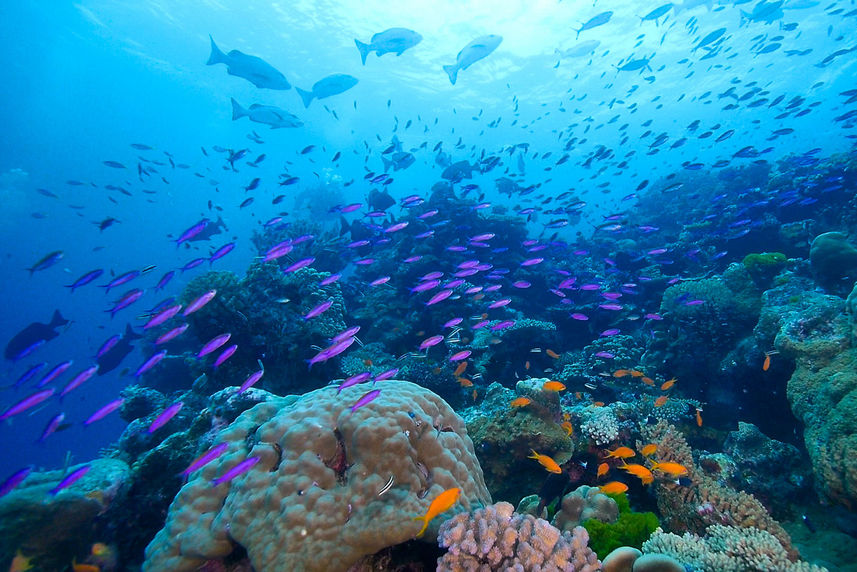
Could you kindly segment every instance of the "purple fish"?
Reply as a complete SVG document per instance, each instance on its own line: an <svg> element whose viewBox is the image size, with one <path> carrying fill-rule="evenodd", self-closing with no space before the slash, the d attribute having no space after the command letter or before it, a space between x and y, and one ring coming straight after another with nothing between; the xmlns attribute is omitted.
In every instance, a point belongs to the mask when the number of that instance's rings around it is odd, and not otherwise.
<svg viewBox="0 0 857 572"><path fill-rule="evenodd" d="M152 368L160 362L167 354L167 350L163 350L149 357L137 370L134 375L139 378L144 373Z"/></svg>
<svg viewBox="0 0 857 572"><path fill-rule="evenodd" d="M414 236L415 239L423 239L428 238L434 235L436 231L432 230L429 230L422 233L420 233Z"/></svg>
<svg viewBox="0 0 857 572"><path fill-rule="evenodd" d="M614 304L610 303L612 304L599 304L598 307L602 309L613 311L623 310L623 306L619 304Z"/></svg>
<svg viewBox="0 0 857 572"><path fill-rule="evenodd" d="M488 320L482 320L471 326L472 331L473 330L478 330L483 328L489 325L490 321Z"/></svg>
<svg viewBox="0 0 857 572"><path fill-rule="evenodd" d="M495 284L484 288L484 291L487 293L497 291L501 289L503 285L499 284Z"/></svg>
<svg viewBox="0 0 857 572"><path fill-rule="evenodd" d="M60 393L59 397L63 397L71 391L81 385L92 377L98 371L99 365L94 365L82 371L69 382Z"/></svg>
<svg viewBox="0 0 857 572"><path fill-rule="evenodd" d="M38 382L37 387L42 387L55 380L72 366L74 360L68 360L57 365L52 369Z"/></svg>
<svg viewBox="0 0 857 572"><path fill-rule="evenodd" d="M587 315L580 313L572 313L570 316L572 319L580 321L586 321L590 319Z"/></svg>
<svg viewBox="0 0 857 572"><path fill-rule="evenodd" d="M436 335L428 338L422 341L419 347L419 350L427 349L436 345L443 341L444 337L441 335Z"/></svg>
<svg viewBox="0 0 857 572"><path fill-rule="evenodd" d="M332 338L331 342L335 343L344 340L344 339L354 337L360 330L361 326L353 326L341 332Z"/></svg>
<svg viewBox="0 0 857 572"><path fill-rule="evenodd" d="M590 283L588 284L584 284L580 286L580 290L587 291L596 291L600 289L601 288L600 284Z"/></svg>
<svg viewBox="0 0 857 572"><path fill-rule="evenodd" d="M219 477L212 480L212 486L217 486L223 483L228 482L250 470L253 467L260 461L260 457L249 457L235 466Z"/></svg>
<svg viewBox="0 0 857 572"><path fill-rule="evenodd" d="M203 294L197 298L186 307L183 313L183 316L187 316L201 309L209 302L214 298L217 292L216 290L210 290Z"/></svg>
<svg viewBox="0 0 857 572"><path fill-rule="evenodd" d="M684 302L685 307L686 306L692 306L704 304L706 302L703 300L698 299L694 299L692 300L688 300Z"/></svg>
<svg viewBox="0 0 857 572"><path fill-rule="evenodd" d="M444 328L449 328L454 327L460 324L463 320L464 319L460 317L456 317L452 319L451 319L441 326Z"/></svg>
<svg viewBox="0 0 857 572"><path fill-rule="evenodd" d="M454 273L453 276L460 278L465 278L476 274L480 271L475 268L467 268Z"/></svg>
<svg viewBox="0 0 857 572"><path fill-rule="evenodd" d="M17 471L0 484L0 497L4 496L13 490L22 482L27 478L32 471L32 467L26 467Z"/></svg>
<svg viewBox="0 0 857 572"><path fill-rule="evenodd" d="M444 289L437 293L427 302L426 301L426 306L430 306L440 302L448 298L453 294L453 290L448 289Z"/></svg>
<svg viewBox="0 0 857 572"><path fill-rule="evenodd" d="M217 368L220 366L234 354L238 348L238 344L233 344L222 351L215 360L213 364L213 368Z"/></svg>
<svg viewBox="0 0 857 572"><path fill-rule="evenodd" d="M412 256L407 258L402 261L407 264L408 264L416 262L422 259L422 255L415 255L417 256Z"/></svg>
<svg viewBox="0 0 857 572"><path fill-rule="evenodd" d="M595 353L595 357L598 357L606 359L611 359L615 357L615 355L609 352L604 351L600 351Z"/></svg>
<svg viewBox="0 0 857 572"><path fill-rule="evenodd" d="M485 241L490 240L495 237L495 233L483 233L485 234L481 234L471 237L470 240L474 242L481 242Z"/></svg>
<svg viewBox="0 0 857 572"><path fill-rule="evenodd" d="M144 330L158 326L164 323L176 315L182 308L182 304L177 304L163 310L151 317L147 323L143 327Z"/></svg>
<svg viewBox="0 0 857 572"><path fill-rule="evenodd" d="M208 218L203 218L197 223L185 230L175 242L178 248L182 243L191 239L196 236L204 230L210 222Z"/></svg>
<svg viewBox="0 0 857 572"><path fill-rule="evenodd" d="M34 377L40 371L47 365L47 362L42 362L33 366L23 373L18 379L14 385L15 389L16 388L20 387Z"/></svg>
<svg viewBox="0 0 857 572"><path fill-rule="evenodd" d="M170 341L177 337L183 333L188 329L189 325L190 324L184 323L172 329L160 336L155 340L155 345L160 345Z"/></svg>
<svg viewBox="0 0 857 572"><path fill-rule="evenodd" d="M656 313L649 313L645 314L644 318L647 319L658 321L663 320L662 316Z"/></svg>
<svg viewBox="0 0 857 572"><path fill-rule="evenodd" d="M369 240L367 240L363 239L363 240L354 241L345 246L347 247L345 248L351 248L349 249L357 248L371 244Z"/></svg>
<svg viewBox="0 0 857 572"><path fill-rule="evenodd" d="M326 286L331 284L337 281L341 278L342 275L340 273L336 273L322 280L319 284L322 286Z"/></svg>
<svg viewBox="0 0 857 572"><path fill-rule="evenodd" d="M464 284L466 282L462 279L456 279L450 281L443 286L444 289L453 289Z"/></svg>
<svg viewBox="0 0 857 572"><path fill-rule="evenodd" d="M345 214L353 212L363 207L362 203L353 203L340 208L340 212Z"/></svg>
<svg viewBox="0 0 857 572"><path fill-rule="evenodd" d="M49 388L35 393L25 398L14 405L10 406L0 417L0 422L33 407L41 403L52 396L55 392L54 388Z"/></svg>
<svg viewBox="0 0 857 572"><path fill-rule="evenodd" d="M110 351L120 340L121 336L119 335L114 335L107 339L101 346L97 352L96 359L101 357Z"/></svg>
<svg viewBox="0 0 857 572"><path fill-rule="evenodd" d="M399 373L399 368L393 368L388 370L387 370L376 375L374 379L375 382L389 379L393 377Z"/></svg>
<svg viewBox="0 0 857 572"><path fill-rule="evenodd" d="M239 388L235 395L240 394L250 388L254 385L263 377L264 373L264 369L260 369L249 376Z"/></svg>
<svg viewBox="0 0 857 572"><path fill-rule="evenodd" d="M90 283L97 279L104 273L103 269L97 269L86 273L79 278L71 285L66 285L66 287L71 289L72 293L77 288L81 287Z"/></svg>
<svg viewBox="0 0 857 572"><path fill-rule="evenodd" d="M459 361L467 359L472 353L470 350L464 350L456 353L452 355L449 359L449 361Z"/></svg>
<svg viewBox="0 0 857 572"><path fill-rule="evenodd" d="M320 315L332 306L334 300L330 299L323 302L319 304L310 310L307 314L303 316L303 320L308 320L316 317Z"/></svg>
<svg viewBox="0 0 857 572"><path fill-rule="evenodd" d="M231 337L231 333L224 333L215 337L206 343L199 351L196 358L201 358L213 352L228 342Z"/></svg>
<svg viewBox="0 0 857 572"><path fill-rule="evenodd" d="M263 262L268 262L279 258L288 254L293 250L293 246L290 241L284 241L274 246L268 250L263 258Z"/></svg>
<svg viewBox="0 0 857 572"><path fill-rule="evenodd" d="M101 286L106 289L107 294L113 288L127 283L141 275L140 271L134 270L125 273L117 277L110 281L107 285Z"/></svg>
<svg viewBox="0 0 857 572"><path fill-rule="evenodd" d="M520 263L520 266L525 267L527 267L539 264L545 260L542 258L533 258L531 259L527 259Z"/></svg>
<svg viewBox="0 0 857 572"><path fill-rule="evenodd" d="M362 396L352 405L350 409L353 414L357 409L358 409L366 405L375 399L379 396L381 392L379 389L375 389L368 392Z"/></svg>
<svg viewBox="0 0 857 572"><path fill-rule="evenodd" d="M483 290L483 286L472 286L474 287L467 288L464 292L465 295L477 294Z"/></svg>
<svg viewBox="0 0 857 572"><path fill-rule="evenodd" d="M120 408L124 403L124 399L117 399L110 402L103 406L93 413L90 417L85 420L83 424L87 426L97 421L102 419L114 411Z"/></svg>
<svg viewBox="0 0 857 572"><path fill-rule="evenodd" d="M64 257L64 253L61 251L55 251L46 255L37 262L31 267L27 269L30 273L31 277L34 272L44 270L52 266L60 261Z"/></svg>
<svg viewBox="0 0 857 572"><path fill-rule="evenodd" d="M203 467L207 464L220 457L228 449L229 443L221 443L216 445L195 459L185 470L181 472L181 476L187 476Z"/></svg>
<svg viewBox="0 0 857 572"><path fill-rule="evenodd" d="M174 417L177 415L184 405L182 401L178 401L168 407L154 419L147 431L150 435L170 421Z"/></svg>
<svg viewBox="0 0 857 572"><path fill-rule="evenodd" d="M392 225L384 229L384 233L391 233L396 232L405 228L409 225L409 222L403 221Z"/></svg>
<svg viewBox="0 0 857 572"><path fill-rule="evenodd" d="M518 280L512 284L513 287L521 289L525 289L530 287L532 283L522 280Z"/></svg>
<svg viewBox="0 0 857 572"><path fill-rule="evenodd" d="M491 331L497 331L508 328L514 326L516 322L513 320L506 320L497 323L491 327Z"/></svg>
<svg viewBox="0 0 857 572"><path fill-rule="evenodd" d="M437 215L439 211L435 209L426 212L418 216L417 218L422 219L426 219L431 217Z"/></svg>
<svg viewBox="0 0 857 572"><path fill-rule="evenodd" d="M105 311L110 313L112 319L118 311L126 308L141 298L144 292L140 289L136 288L127 292L115 303L114 307Z"/></svg>
<svg viewBox="0 0 857 572"><path fill-rule="evenodd" d="M164 288L172 279L175 275L175 271L172 270L165 273L162 277L157 284L155 288L156 290L160 290Z"/></svg>
<svg viewBox="0 0 857 572"><path fill-rule="evenodd" d="M371 287L375 287L379 286L388 282L392 278L389 276L383 276L369 283L370 288Z"/></svg>
<svg viewBox="0 0 857 572"><path fill-rule="evenodd" d="M232 243L228 243L224 245L218 249L210 256L208 260L210 264L219 259L223 257L233 250L236 246L234 242Z"/></svg>
<svg viewBox="0 0 857 572"><path fill-rule="evenodd" d="M298 270L309 266L316 261L314 257L308 257L295 262L283 270L284 274L293 272Z"/></svg>
<svg viewBox="0 0 857 572"><path fill-rule="evenodd" d="M434 280L421 281L418 285L410 289L410 292L415 293L424 292L435 288L440 285L440 280L434 279Z"/></svg>
<svg viewBox="0 0 857 572"><path fill-rule="evenodd" d="M48 492L51 496L55 496L62 490L70 486L81 478L90 470L91 466L89 465L84 465L65 477L52 489Z"/></svg>
<svg viewBox="0 0 857 572"><path fill-rule="evenodd" d="M337 390L337 394L341 392L342 390L355 385L368 381L372 376L371 372L366 371L349 377L344 380L340 385Z"/></svg>
<svg viewBox="0 0 857 572"><path fill-rule="evenodd" d="M365 258L358 260L354 261L355 266L356 265L367 266L372 264L376 261L375 260L374 258Z"/></svg>
<svg viewBox="0 0 857 572"><path fill-rule="evenodd" d="M192 260L187 263L180 269L182 273L197 267L203 264L207 259L201 257Z"/></svg>
<svg viewBox="0 0 857 572"><path fill-rule="evenodd" d="M506 298L494 302L489 305L487 309L494 309L502 307L508 305L511 301L511 299L507 298Z"/></svg>
<svg viewBox="0 0 857 572"><path fill-rule="evenodd" d="M38 441L39 442L43 442L52 434L58 429L65 419L65 414L61 412L56 415L49 420L44 429Z"/></svg>
<svg viewBox="0 0 857 572"><path fill-rule="evenodd" d="M607 337L615 335L620 333L621 330L617 328L610 328L612 329L607 329L600 333L599 337Z"/></svg>
<svg viewBox="0 0 857 572"><path fill-rule="evenodd" d="M308 361L310 369L315 363L326 361L342 353L355 342L356 338L352 336L338 341L329 347L322 350L315 356Z"/></svg>

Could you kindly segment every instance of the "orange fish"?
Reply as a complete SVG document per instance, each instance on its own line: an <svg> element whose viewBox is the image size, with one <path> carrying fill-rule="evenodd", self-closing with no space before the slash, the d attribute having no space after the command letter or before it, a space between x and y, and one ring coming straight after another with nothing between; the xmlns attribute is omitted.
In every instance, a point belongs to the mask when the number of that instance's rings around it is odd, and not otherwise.
<svg viewBox="0 0 857 572"><path fill-rule="evenodd" d="M560 382L556 381L546 381L543 385L543 390L548 391L555 392L564 391L566 388L566 386Z"/></svg>
<svg viewBox="0 0 857 572"><path fill-rule="evenodd" d="M561 356L554 351L550 349L546 349L546 354L553 359L557 359Z"/></svg>
<svg viewBox="0 0 857 572"><path fill-rule="evenodd" d="M687 468L676 462L655 462L652 466L652 470L656 470L667 473L672 476L679 476L686 475L688 472Z"/></svg>
<svg viewBox="0 0 857 572"><path fill-rule="evenodd" d="M701 409L696 408L696 422L698 426L698 427L702 427L703 422L701 414Z"/></svg>
<svg viewBox="0 0 857 572"><path fill-rule="evenodd" d="M372 367L373 365L373 363L371 359L364 359L363 362L364 365L368 367Z"/></svg>
<svg viewBox="0 0 857 572"><path fill-rule="evenodd" d="M616 370L613 374L612 373L613 377L619 378L624 377L630 375L630 371L626 369L618 369L620 370Z"/></svg>
<svg viewBox="0 0 857 572"><path fill-rule="evenodd" d="M602 492L608 495L612 495L624 493L628 490L628 486L621 482L613 481L599 487Z"/></svg>
<svg viewBox="0 0 857 572"><path fill-rule="evenodd" d="M96 565L83 563L78 563L73 558L72 567L72 572L100 572L100 567Z"/></svg>
<svg viewBox="0 0 857 572"><path fill-rule="evenodd" d="M641 379L645 384L652 386L656 385L655 384L654 380L646 376L642 376Z"/></svg>
<svg viewBox="0 0 857 572"><path fill-rule="evenodd" d="M553 473L558 474L562 473L562 469L550 456L538 454L535 450L532 450L532 455L527 457L529 458L537 460L547 471Z"/></svg>
<svg viewBox="0 0 857 572"><path fill-rule="evenodd" d="M669 380L664 382L660 387L661 390L664 391L668 390L674 386L677 380L676 378L673 378Z"/></svg>
<svg viewBox="0 0 857 572"><path fill-rule="evenodd" d="M475 388L472 392L472 396L474 403L477 399L478 393L476 389Z"/></svg>
<svg viewBox="0 0 857 572"><path fill-rule="evenodd" d="M571 437L573 433L573 426L570 421L566 420L561 424L561 428L566 431L568 437Z"/></svg>
<svg viewBox="0 0 857 572"><path fill-rule="evenodd" d="M24 572L33 569L33 564L31 563L32 557L25 557L19 549L16 554L13 558L10 565L9 572Z"/></svg>
<svg viewBox="0 0 857 572"><path fill-rule="evenodd" d="M529 370L531 365L529 360L528 359L525 363L525 370Z"/></svg>
<svg viewBox="0 0 857 572"><path fill-rule="evenodd" d="M456 380L460 383L461 387L472 387L473 385L472 381L466 378L460 377Z"/></svg>
<svg viewBox="0 0 857 572"><path fill-rule="evenodd" d="M635 452L630 448L625 446L621 446L611 451L607 451L606 458L618 458L623 459L633 457L635 456Z"/></svg>
<svg viewBox="0 0 857 572"><path fill-rule="evenodd" d="M763 371L768 371L769 368L771 364L771 356L768 354L766 354L762 367Z"/></svg>
<svg viewBox="0 0 857 572"><path fill-rule="evenodd" d="M510 403L511 407L523 407L528 405L532 402L531 399L524 397L518 397Z"/></svg>
<svg viewBox="0 0 857 572"><path fill-rule="evenodd" d="M648 457L655 453L657 450L657 445L655 444L646 444L641 450L641 454L646 457Z"/></svg>
<svg viewBox="0 0 857 572"><path fill-rule="evenodd" d="M582 399L582 393L578 391L579 392L575 392L575 398L579 400Z"/></svg>
<svg viewBox="0 0 857 572"><path fill-rule="evenodd" d="M668 400L668 396L664 395L655 399L654 404L655 407L660 407L664 405L667 401Z"/></svg>
<svg viewBox="0 0 857 572"><path fill-rule="evenodd" d="M600 401L594 401L592 405L596 407L602 407L606 404L604 402Z"/></svg>
<svg viewBox="0 0 857 572"><path fill-rule="evenodd" d="M650 484L654 481L654 477L650 470L643 465L635 464L622 464L620 468L633 475L641 479L642 484L646 485Z"/></svg>
<svg viewBox="0 0 857 572"><path fill-rule="evenodd" d="M424 516L413 517L413 520L423 520L423 526L415 537L421 537L426 530L431 520L440 514L448 510L458 501L461 490L458 488L450 488L439 494L431 503Z"/></svg>
<svg viewBox="0 0 857 572"><path fill-rule="evenodd" d="M629 374L633 377L644 377L644 373L638 370L629 370Z"/></svg>
<svg viewBox="0 0 857 572"><path fill-rule="evenodd" d="M600 478L604 476L608 473L609 469L609 467L608 463L604 462L600 464L599 464L597 468L597 478Z"/></svg>

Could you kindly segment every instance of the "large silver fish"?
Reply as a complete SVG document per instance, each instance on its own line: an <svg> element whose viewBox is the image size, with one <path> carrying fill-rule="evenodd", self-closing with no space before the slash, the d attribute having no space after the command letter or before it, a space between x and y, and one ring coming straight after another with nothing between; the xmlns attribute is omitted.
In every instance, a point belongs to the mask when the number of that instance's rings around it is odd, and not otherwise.
<svg viewBox="0 0 857 572"><path fill-rule="evenodd" d="M404 28L391 28L382 32L374 34L368 44L355 39L355 43L360 53L363 65L365 65L368 54L374 51L379 57L387 53L395 53L398 57L406 50L417 45L422 40L422 36L418 33L412 30Z"/></svg>
<svg viewBox="0 0 857 572"><path fill-rule="evenodd" d="M296 87L296 90L302 99L305 107L308 108L313 99L322 99L345 92L355 86L358 82L357 78L346 74L332 74L320 80L314 84L311 91L307 91Z"/></svg>
<svg viewBox="0 0 857 572"><path fill-rule="evenodd" d="M455 64L442 66L444 70L448 75L451 83L455 85L458 72L467 68L474 63L490 55L499 45L502 41L502 36L492 34L476 38L468 44L458 53Z"/></svg>
<svg viewBox="0 0 857 572"><path fill-rule="evenodd" d="M250 120L255 122L269 125L272 129L301 127L303 123L299 118L288 112L275 106L253 104L246 108L243 107L232 97L232 117L233 121L248 116Z"/></svg>
<svg viewBox="0 0 857 572"><path fill-rule="evenodd" d="M221 51L210 35L211 47L211 53L206 65L214 65L220 63L226 64L228 74L246 79L257 87L262 88L281 90L291 89L291 85L283 74L259 57L245 54L237 50L232 50L227 54Z"/></svg>

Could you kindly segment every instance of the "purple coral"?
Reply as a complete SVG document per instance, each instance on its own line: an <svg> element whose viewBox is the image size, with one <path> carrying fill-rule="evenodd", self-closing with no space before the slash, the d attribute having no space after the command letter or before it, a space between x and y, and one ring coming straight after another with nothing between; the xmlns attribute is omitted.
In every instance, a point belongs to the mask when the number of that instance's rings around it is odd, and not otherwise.
<svg viewBox="0 0 857 572"><path fill-rule="evenodd" d="M562 532L544 520L532 516L515 513L512 504L501 502L469 514L462 513L445 522L440 528L439 543L450 550L438 562L438 572L449 571L533 570L552 571L576 571L587 572L600 570L600 564L595 553L588 546L588 534L584 528L578 526L571 532Z"/></svg>

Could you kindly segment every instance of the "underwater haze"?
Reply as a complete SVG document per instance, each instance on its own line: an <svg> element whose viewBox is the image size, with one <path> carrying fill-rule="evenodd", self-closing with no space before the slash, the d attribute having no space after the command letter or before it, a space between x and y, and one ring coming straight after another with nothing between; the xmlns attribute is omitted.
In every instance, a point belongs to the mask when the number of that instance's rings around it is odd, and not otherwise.
<svg viewBox="0 0 857 572"><path fill-rule="evenodd" d="M0 21L6 56L0 92L0 247L2 251L0 413L0 565L15 570L347 569L357 562L448 569L491 560L457 544L455 531L506 501L572 535L563 498L588 485L623 516L658 523L641 536L586 525L591 552L567 550L565 569L597 569L611 547L633 546L693 569L761 569L745 562L712 565L668 535L689 532L707 541L750 529L774 570L807 562L833 570L855 569L845 553L857 543L857 383L854 329L857 299L857 2L851 0L517 1L87 1L10 3ZM299 490L283 508L313 487L348 490L330 503L347 509L336 548L297 537L260 534L240 513L218 513L229 533L181 529L202 501L258 503L251 491L272 474L281 480L266 490ZM347 533L362 511L388 519L389 531L356 540ZM427 458L415 442L423 417L437 429ZM337 431L333 457L315 440L326 419ZM317 502L295 529L321 530L340 516L313 523ZM194 548L171 539L184 533L214 536ZM512 550L502 566L537 566ZM11 515L39 515L10 529Z"/></svg>

